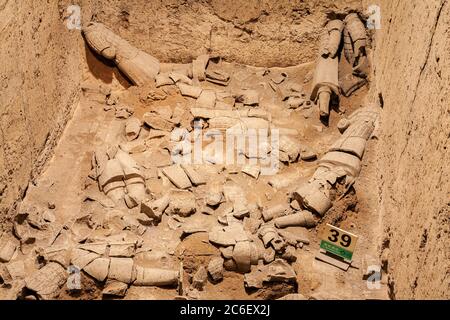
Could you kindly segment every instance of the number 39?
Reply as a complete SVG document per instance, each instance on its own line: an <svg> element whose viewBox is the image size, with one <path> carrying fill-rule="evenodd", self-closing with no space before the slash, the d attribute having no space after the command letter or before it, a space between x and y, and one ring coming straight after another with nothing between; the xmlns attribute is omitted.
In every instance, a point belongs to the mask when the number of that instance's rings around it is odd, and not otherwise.
<svg viewBox="0 0 450 320"><path fill-rule="evenodd" d="M349 247L351 243L351 238L349 235L345 234L341 235L341 237L340 234L337 230L332 229L331 232L331 236L328 237L328 239L332 242L338 242L339 238L340 235L340 242L338 243L344 247Z"/></svg>

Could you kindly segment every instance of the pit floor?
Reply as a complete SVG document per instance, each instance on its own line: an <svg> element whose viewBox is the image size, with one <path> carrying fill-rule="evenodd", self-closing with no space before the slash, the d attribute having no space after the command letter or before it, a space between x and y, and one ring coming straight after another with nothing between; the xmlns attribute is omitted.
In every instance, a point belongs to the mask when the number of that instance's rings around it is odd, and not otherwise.
<svg viewBox="0 0 450 320"><path fill-rule="evenodd" d="M308 236L310 244L296 250L297 261L292 264L297 274L298 292L308 298L325 299L385 299L387 291L385 284L378 290L369 290L363 276L363 261L370 257L378 257L378 246L381 234L377 206L377 191L375 181L375 160L377 139L371 139L368 143L362 166L362 171L354 187L355 191L335 203L315 229L291 228L291 231ZM89 94L84 94L57 147L53 157L46 169L29 188L24 202L46 208L49 201L55 204L55 229L70 220L89 214L99 215L104 223L103 229L94 231L100 236L113 235L128 237L137 237L129 231L121 230L116 220L125 215L137 215L139 207L130 210L124 205L109 209L96 202L84 201L90 182L88 176L91 170L91 157L96 147L106 144L117 145L126 141L124 134L124 120L116 118L113 110L104 111L105 104L94 100ZM265 69L222 62L222 67L233 76L230 84L224 87L201 81L202 87L222 91L232 91L242 87L256 89L262 94L259 107L272 114L272 123L275 127L297 129L296 140L313 148L320 158L340 135L336 125L341 117L349 115L363 104L368 88L361 88L349 98L341 97L339 111L331 111L329 127L320 123L317 106L302 110L289 110L286 105L269 85L269 77L263 75ZM180 241L181 228L174 230L168 225L169 217L165 215L160 225L148 227L142 238L145 250L135 257L146 267L178 268L181 260L195 268L207 262L212 256L220 255L219 251L209 243L207 233L196 233ZM106 65L92 63L85 76L85 83L93 85L108 85L120 98L120 102L134 107L134 116L142 119L143 114L151 109L173 107L178 103L187 109L194 105L195 99L181 96L174 86L161 87L168 93L165 99L143 103L139 98L139 89L129 86L118 71ZM359 269L351 268L346 272L314 259L319 247L318 231L326 223L332 223L359 236L357 247L354 256L354 263ZM259 201L265 206L279 202L287 201L287 195L298 183L294 182L292 186L278 190L273 189L267 182L270 177L260 176L257 180L243 173L229 174L222 170L223 165L205 165L204 171L208 176L208 183L221 183L229 179L244 189L249 203ZM264 299L262 294L245 292L243 274L226 271L222 282L215 284L208 282L203 291L199 291L196 299ZM130 286L125 299L172 299L179 295L175 288L140 287ZM270 68L270 74L284 72L288 75L285 81L291 81L304 85L305 91L309 93L311 81L304 83L305 77L309 77L314 67L313 63L287 68ZM101 289L92 279L83 274L82 291L74 295L64 286L59 299L101 299ZM309 179L317 166L316 161L306 162L300 160L287 166L282 164L279 174L298 175L298 181ZM198 226L209 228L218 224L217 218L224 209L222 204L211 216L198 212L184 220L183 226ZM153 175L146 182L151 193L157 197L173 185ZM28 273L36 269L33 252L28 250L14 259L24 259ZM42 239L35 246L44 245L51 236L51 231L42 232ZM193 191L199 198L206 192L205 188L197 187ZM188 287L188 276L185 272L185 283Z"/></svg>

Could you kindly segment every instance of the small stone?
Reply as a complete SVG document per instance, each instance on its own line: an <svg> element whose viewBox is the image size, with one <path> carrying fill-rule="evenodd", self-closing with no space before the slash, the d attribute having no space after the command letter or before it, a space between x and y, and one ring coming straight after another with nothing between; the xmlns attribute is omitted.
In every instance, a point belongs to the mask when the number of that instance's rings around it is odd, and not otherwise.
<svg viewBox="0 0 450 320"><path fill-rule="evenodd" d="M253 165L244 165L241 170L244 173L256 179L258 179L261 169L259 166Z"/></svg>
<svg viewBox="0 0 450 320"><path fill-rule="evenodd" d="M188 217L196 212L196 199L194 194L188 191L180 190L175 190L171 192L170 198L171 200L167 210L169 214L176 215L183 217Z"/></svg>
<svg viewBox="0 0 450 320"><path fill-rule="evenodd" d="M300 156L302 160L306 161L313 160L317 158L317 154L311 147L304 145L302 145L300 151Z"/></svg>
<svg viewBox="0 0 450 320"><path fill-rule="evenodd" d="M291 262L295 262L297 259L296 255L295 254L296 252L295 247L291 246L287 246L285 249L285 250L281 257L287 261L293 263Z"/></svg>
<svg viewBox="0 0 450 320"><path fill-rule="evenodd" d="M224 199L223 197L223 193L219 191L217 191L211 190L209 194L207 196L205 200L206 204L209 206L213 207L217 206L221 203L222 203Z"/></svg>
<svg viewBox="0 0 450 320"><path fill-rule="evenodd" d="M115 114L116 118L123 119L127 119L134 113L134 109L132 107L122 106L118 106L120 107L116 107L116 112Z"/></svg>
<svg viewBox="0 0 450 320"><path fill-rule="evenodd" d="M53 210L54 208L55 210L56 206L54 202L50 201L48 203L48 208Z"/></svg>
<svg viewBox="0 0 450 320"><path fill-rule="evenodd" d="M297 211L299 211L301 209L300 205L297 200L292 200L290 204L291 208Z"/></svg>

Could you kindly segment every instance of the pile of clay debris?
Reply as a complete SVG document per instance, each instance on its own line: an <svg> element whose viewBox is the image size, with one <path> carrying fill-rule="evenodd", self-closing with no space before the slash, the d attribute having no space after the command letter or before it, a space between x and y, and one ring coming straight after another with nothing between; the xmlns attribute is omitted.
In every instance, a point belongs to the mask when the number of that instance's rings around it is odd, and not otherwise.
<svg viewBox="0 0 450 320"><path fill-rule="evenodd" d="M244 174L256 180L260 178L261 166L257 164L235 165L220 165L207 144L203 149L207 164L174 163L174 159L190 157L196 140L195 128L246 134L252 129L264 131L268 137L275 128L270 113L261 106L261 90L233 86L231 79L240 75L228 72L219 58L203 55L186 65L161 64L153 57L132 46L101 24L93 22L83 30L86 41L96 53L114 61L120 69L136 86L127 91L148 105L174 94L189 101L188 105L178 104L171 107L150 109L141 117L135 115L134 107L123 103L124 97L104 87L85 86L83 90L103 105L105 111L111 112L124 123L122 135L117 143L97 147L92 156L92 169L85 183L85 214L59 224L55 222L54 206L51 202L46 209L24 203L20 206L14 222L14 237L5 234L0 243L0 284L11 289L11 296L29 299L51 299L57 297L65 284L70 292L69 280L79 271L95 280L104 296L124 297L130 286L176 287L180 298L196 298L209 282L217 285L228 271L244 273L244 287L250 292L275 288L271 298L278 298L290 293L298 294L297 276L291 264L297 260L296 251L309 243L308 237L301 233L291 232L292 227L313 228L332 206L337 196L336 185L344 186L348 191L359 174L366 143L373 132L378 112L374 107L364 107L340 121L338 127L342 135L319 160L315 150L291 137L296 134L296 129L280 128L279 150L253 151L244 147L238 151L248 159L254 157L261 161L278 151L279 167L300 161L317 161L316 171L309 180L290 188L283 203L271 206L247 199L245 188L234 181L233 176ZM269 93L277 95L288 109L314 108L317 101L323 117L329 115L329 102L341 93L348 94L366 80L365 33L364 26L356 14L351 14L343 21L329 21L315 72L312 95L306 94L302 85L287 81L287 73L264 70L258 75L269 79ZM169 267L144 265L139 261L140 254L150 251L148 239L154 238L162 223L177 232L181 242L196 234L206 234L208 243L219 253L192 268L185 262L183 253L170 252L178 258ZM354 68L343 84L338 75L338 59L342 44L342 31L345 55ZM267 181L275 189L282 189L289 184L282 175L275 175ZM31 274L26 273L23 255L37 262L39 269ZM148 181L154 181L160 188L152 188Z"/></svg>

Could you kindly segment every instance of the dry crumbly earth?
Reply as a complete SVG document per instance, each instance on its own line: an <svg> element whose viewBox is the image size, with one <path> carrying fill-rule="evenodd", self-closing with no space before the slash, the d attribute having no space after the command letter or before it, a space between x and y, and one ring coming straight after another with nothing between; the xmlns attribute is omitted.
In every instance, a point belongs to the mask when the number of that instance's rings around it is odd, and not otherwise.
<svg viewBox="0 0 450 320"><path fill-rule="evenodd" d="M380 101L382 107L380 127L368 143L361 173L352 192L334 205L320 225L330 222L361 236L354 259L361 268L363 259L382 260L390 276L383 278L383 291L368 291L360 268L345 272L313 260L318 248L317 228L306 232L312 244L296 250L297 260L293 265L297 273L298 291L307 297L330 298L386 298L385 283L389 285L390 298L446 298L450 292L448 243L449 235L449 114L449 30L450 6L447 0L418 2L381 0L382 28L373 33L373 74L369 91L361 89L349 99L342 98L341 109L346 116L364 101ZM121 95L122 101L135 106L135 115L140 117L152 107L188 102L173 90L164 101L141 105L135 88L131 88L116 68L92 55L77 30L70 31L65 27L66 9L71 1L47 2L0 0L0 59L9 63L0 64L0 227L10 237L11 221L21 200L47 208L49 200L55 203L56 226L84 213L105 213L105 209L94 202L84 202L86 178L90 171L91 154L99 144L123 142L123 120L115 120L113 111L103 112L104 102L98 103L95 96L82 95L81 86L103 84ZM166 62L187 63L200 54L208 52L223 57L225 61L267 67L297 65L310 62L316 57L319 34L327 19L335 15L339 16L350 8L361 11L373 2L319 0L302 2L257 0L243 2L167 0L149 3L145 1L101 1L80 0L83 25L92 20L105 22L119 34L137 46ZM169 229L166 218L146 236L153 247L139 258L150 266L176 267L181 259L192 266L203 263L218 251L206 242L203 234L195 234L180 242L180 230ZM320 155L339 135L335 125L341 116L332 112L330 127L320 132L313 126L321 126L315 109L309 116L308 110L289 113L282 104L270 110L276 120L288 119L277 124L299 129L298 141L311 145ZM268 297L245 293L242 274L226 272L224 281L216 285L208 283L200 298L255 298ZM277 198L262 177L257 181L240 173L232 176L244 187L252 186L251 200ZM175 298L177 290L131 286L126 298L148 299ZM101 297L101 288L88 276L82 275L83 292L69 293L65 287L58 298L77 299L96 299ZM315 163L302 161L282 170L294 170L305 177L313 173ZM302 82L312 65L291 69L289 76ZM215 223L214 219L198 212L187 221ZM26 262L27 273L37 268L36 260L24 258L27 254L15 258ZM0 289L0 298L15 298L14 289ZM191 259L185 248L206 254L200 259ZM161 182L148 180L155 193L162 189ZM153 240L159 237L170 245L169 250ZM117 228L116 223L107 223L112 229Z"/></svg>
<svg viewBox="0 0 450 320"><path fill-rule="evenodd" d="M354 188L340 200L335 201L334 205L317 228L308 230L300 227L290 227L290 231L308 238L311 243L295 251L296 261L292 265L297 275L298 292L309 298L324 299L336 299L387 298L387 286L379 290L368 290L363 275L364 260L378 260L379 224L376 208L376 200L370 190L375 186L373 161L374 157L373 151L377 143L376 136L369 143L364 159L362 172ZM90 238L105 236L122 237L128 240L137 238L133 232L124 230L120 217L139 214L139 207L130 210L124 205L111 209L105 208L97 202L85 201L85 196L98 186L88 176L91 171L91 159L96 147L104 145L116 145L126 142L124 131L125 120L116 118L114 108L105 104L105 96L89 89L84 94L58 145L46 171L29 187L24 203L44 208L50 203L54 203L55 227L87 215L93 219L101 221L95 230L90 231ZM261 98L258 108L270 112L274 127L297 130L297 134L292 137L300 144L310 146L320 158L340 135L335 125L342 116L347 116L366 102L367 88L361 89L349 98L341 98L339 110L332 111L329 126L324 126L319 119L317 107L312 106L295 110L289 109L269 84L273 76L284 72L288 75L280 87L292 83L304 83L305 92L309 91L311 73L315 64L310 63L296 67L267 69L223 62L217 65L230 74L232 80L226 88L203 81L202 87L219 91L233 91L244 86L258 91ZM142 266L175 269L183 262L185 283L184 290L188 289L189 278L201 265L206 266L212 257L220 256L219 250L208 242L208 233L197 233L180 240L182 230L189 227L201 227L209 230L217 224L217 218L227 211L228 203L223 203L210 216L199 212L183 220L181 227L173 227L173 218L165 215L159 225L147 227L143 237L138 237L143 243L141 252L134 259ZM88 88L103 86L108 81L114 97L118 97L118 104L133 107L135 116L142 120L144 114L150 110L167 110L181 105L186 111L194 106L195 99L181 96L175 86L165 86L158 89L131 87L117 69L102 62L88 50L87 57L89 69L85 72L83 87ZM271 187L268 182L273 176L260 176L257 180L243 173L229 174L226 166L206 164L200 166L200 170L208 179L208 185L193 188L193 192L200 201L212 186L233 182L244 189L249 204L259 203L263 207L268 207L281 203L287 203L287 196L302 181L308 180L317 166L316 161L300 161L282 166L279 173L294 181L289 186L278 190ZM326 223L332 223L361 236L354 258L354 265L358 268L351 268L345 272L314 259L319 247L318 229ZM224 280L217 284L208 282L204 290L187 296L203 299L256 299L280 297L292 289L275 288L253 292L244 290L244 275L226 270ZM132 155L136 159L146 159L146 185L153 197L157 199L170 189L176 188L168 180L160 177L151 158L141 158L139 152ZM175 289L132 286L127 291L126 299L173 299L180 293ZM74 292L64 288L59 297L63 299L100 299L102 286L83 273L81 292ZM34 254L29 253L15 259L25 259L28 273L35 269ZM148 92L156 92L165 97L161 100L141 99L150 96ZM52 233L42 232L44 244ZM151 143L158 146L162 141L155 139ZM140 134L145 137L148 132L147 128Z"/></svg>

